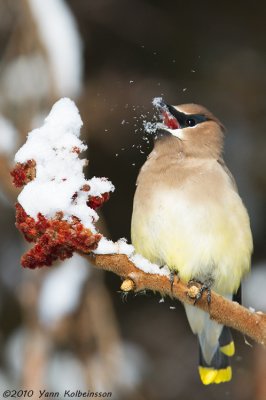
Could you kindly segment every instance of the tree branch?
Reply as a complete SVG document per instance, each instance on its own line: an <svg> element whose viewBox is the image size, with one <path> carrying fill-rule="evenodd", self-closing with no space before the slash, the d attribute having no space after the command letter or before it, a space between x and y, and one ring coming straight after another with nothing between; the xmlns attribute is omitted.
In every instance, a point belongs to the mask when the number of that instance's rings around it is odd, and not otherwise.
<svg viewBox="0 0 266 400"><path fill-rule="evenodd" d="M120 254L113 254L111 255L102 255L90 256L90 261L97 267L104 270L113 272L125 280L120 288L125 292L133 290L136 292L144 290L150 290L161 293L163 296L167 295L182 302L193 305L200 287L194 285L189 287L176 278L172 288L168 277L157 274L149 274L139 269L130 261L126 255ZM201 299L196 302L195 306L209 313L210 318L222 324L235 329L248 336L266 347L266 315L261 312L252 312L240 305L236 302L230 301L212 291L211 296L211 304L208 306L206 293L204 293Z"/></svg>

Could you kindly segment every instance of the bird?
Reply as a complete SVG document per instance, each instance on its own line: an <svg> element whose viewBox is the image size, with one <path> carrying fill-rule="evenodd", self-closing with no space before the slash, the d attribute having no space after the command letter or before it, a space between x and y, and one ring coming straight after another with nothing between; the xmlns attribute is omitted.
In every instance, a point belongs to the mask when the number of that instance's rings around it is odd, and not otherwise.
<svg viewBox="0 0 266 400"><path fill-rule="evenodd" d="M177 273L180 280L186 283L193 281L201 282L205 288L211 289L228 299L232 298L240 286L242 277L250 270L253 242L248 213L238 192L236 183L223 158L223 150L225 127L206 107L194 103L175 106L166 104L161 97L153 102L160 114L160 120L156 125L153 148L139 172L133 203L131 226L131 239L136 251L153 263L167 265L171 273ZM232 377L230 358L235 354L235 348L230 329L210 319L208 313L192 305L184 304L187 319L192 330L198 337L200 347L198 371L202 383L206 385L230 381Z"/></svg>

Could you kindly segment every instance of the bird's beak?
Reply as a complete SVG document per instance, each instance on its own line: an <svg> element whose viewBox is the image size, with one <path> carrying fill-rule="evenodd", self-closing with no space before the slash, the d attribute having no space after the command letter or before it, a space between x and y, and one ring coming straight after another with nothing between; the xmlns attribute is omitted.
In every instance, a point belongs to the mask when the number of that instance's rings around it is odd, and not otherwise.
<svg viewBox="0 0 266 400"><path fill-rule="evenodd" d="M156 103L155 105L157 109L158 109L160 113L160 117L163 123L159 124L161 128L165 127L165 128L173 130L178 129L180 129L180 124L178 120L174 114L175 108L172 106L167 104L161 99L159 99Z"/></svg>
<svg viewBox="0 0 266 400"><path fill-rule="evenodd" d="M176 110L176 108L172 106L165 103L162 98L155 98L152 104L156 107L160 114L160 117L162 122L157 124L157 131L161 132L161 134L165 134L167 133L177 137L181 140L183 138L183 134L181 129L182 125L182 116L183 114Z"/></svg>

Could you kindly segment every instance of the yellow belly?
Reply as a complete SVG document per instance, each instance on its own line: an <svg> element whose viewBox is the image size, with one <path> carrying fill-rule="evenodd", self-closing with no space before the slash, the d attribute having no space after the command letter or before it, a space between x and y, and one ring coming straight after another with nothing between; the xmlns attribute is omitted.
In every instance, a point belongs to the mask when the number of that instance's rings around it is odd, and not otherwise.
<svg viewBox="0 0 266 400"><path fill-rule="evenodd" d="M220 203L214 202L208 202L192 201L180 192L174 190L164 191L158 190L151 200L148 208L143 206L136 197L132 219L132 242L138 252L151 261L161 264L167 264L170 269L178 271L182 280L187 281L193 278L204 280L209 277L213 278L215 282L214 287L218 292L225 293L235 292L239 286L242 276L249 270L252 247L252 240L249 223L249 218L240 198L237 193L231 193L230 198L222 199Z"/></svg>

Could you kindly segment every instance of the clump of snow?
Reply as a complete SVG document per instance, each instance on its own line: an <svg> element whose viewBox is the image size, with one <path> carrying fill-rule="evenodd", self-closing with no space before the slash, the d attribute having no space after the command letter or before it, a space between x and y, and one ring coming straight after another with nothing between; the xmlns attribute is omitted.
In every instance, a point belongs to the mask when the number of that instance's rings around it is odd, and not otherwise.
<svg viewBox="0 0 266 400"><path fill-rule="evenodd" d="M73 257L67 260L59 266L51 271L46 275L41 288L38 307L39 313L39 318L42 323L48 326L51 326L65 316L70 314L75 311L79 304L83 286L90 273L88 266L88 262L82 257L76 254Z"/></svg>
<svg viewBox="0 0 266 400"><path fill-rule="evenodd" d="M162 269L159 265L152 263L141 255L137 253L135 253L135 249L133 245L128 244L125 238L121 238L116 242L111 241L104 237L102 237L98 244L98 247L92 252L95 254L123 254L127 255L130 261L132 261L137 268L147 273L168 276L170 272L167 266L164 266Z"/></svg>
<svg viewBox="0 0 266 400"><path fill-rule="evenodd" d="M123 254L127 255L130 261L132 261L135 266L146 273L154 274L158 274L164 276L168 276L170 272L167 266L160 267L159 265L152 263L141 255L137 253L135 253L135 249L133 245L128 244L125 238L121 238L116 242L111 241L104 237L102 237L98 244L98 247L92 252L95 254Z"/></svg>
<svg viewBox="0 0 266 400"><path fill-rule="evenodd" d="M153 120L155 121L150 121L144 120L143 123L144 128L145 132L149 134L153 134L161 127L161 123L159 122L158 121L158 116L154 115L153 116ZM152 99L152 105L158 110L160 110L165 109L167 112L167 107L162 98L163 97L156 97ZM159 118L161 119L162 118L159 114Z"/></svg>
<svg viewBox="0 0 266 400"><path fill-rule="evenodd" d="M67 4L64 0L29 0L30 8L33 14L40 37L46 49L53 76L53 80L60 96L75 96L79 94L81 87L82 65L82 48L81 41L74 18Z"/></svg>
<svg viewBox="0 0 266 400"><path fill-rule="evenodd" d="M153 98L152 102L153 106L157 108L162 107L162 104L164 104L162 97L156 97L154 98Z"/></svg>
<svg viewBox="0 0 266 400"><path fill-rule="evenodd" d="M97 213L86 205L89 195L98 195L115 190L114 187L107 179L93 178L86 181L83 170L86 161L79 158L79 153L85 150L87 147L79 138L82 121L78 110L73 101L67 98L64 98L56 102L41 128L35 129L29 133L26 143L20 148L15 157L15 161L19 163L24 163L33 159L36 163L36 177L24 187L17 199L28 215L34 218L40 213L49 219L54 217L56 213L62 211L64 219L70 221L73 216L79 218L83 225L95 232L94 223L98 218ZM90 189L85 192L80 189L85 185ZM75 199L72 197L77 193Z"/></svg>
<svg viewBox="0 0 266 400"><path fill-rule="evenodd" d="M166 265L161 268L159 265L151 263L147 258L143 257L141 254L135 253L135 248L132 244L128 244L125 238L120 239L116 242L109 240L104 237L102 237L98 244L97 249L93 250L93 254L125 254L128 256L129 260L133 262L137 268L149 274L156 274L161 275L168 276L170 272Z"/></svg>
<svg viewBox="0 0 266 400"><path fill-rule="evenodd" d="M78 110L73 101L67 98L63 98L54 104L42 127L34 130L28 134L27 142L19 149L15 156L15 162L23 163L33 158L37 163L42 163L48 159L48 157L53 158L60 155L59 152L65 152L64 156L76 146L78 148L82 151L86 150L87 146L83 144L79 138L80 133L80 129L83 124ZM57 176L62 174L62 171L53 170L53 174ZM74 152L72 158L77 158L77 156ZM73 168L68 168L65 174L66 176L66 173ZM45 166L49 168L49 164Z"/></svg>
<svg viewBox="0 0 266 400"><path fill-rule="evenodd" d="M138 268L146 273L154 274L158 274L164 276L168 276L169 274L169 269L165 266L162 268L160 268L160 266L156 264L152 263L141 255L139 254L135 254L131 256L130 259L136 266Z"/></svg>
<svg viewBox="0 0 266 400"><path fill-rule="evenodd" d="M18 140L18 133L16 129L10 121L1 115L0 116L0 153L2 154L9 155L13 153L16 147Z"/></svg>
<svg viewBox="0 0 266 400"><path fill-rule="evenodd" d="M144 128L145 132L149 133L147 134L152 134L156 132L157 128L157 126L158 124L153 122L144 120L143 123Z"/></svg>
<svg viewBox="0 0 266 400"><path fill-rule="evenodd" d="M109 240L104 237L102 237L98 244L97 248L93 252L96 254L125 254L129 257L130 256L134 253L134 248L133 246L128 244L125 238L121 238L116 242Z"/></svg>
<svg viewBox="0 0 266 400"><path fill-rule="evenodd" d="M94 177L88 180L88 184L90 185L90 192L89 192L91 196L99 196L104 193L107 193L114 190L114 187L107 178L102 178Z"/></svg>

